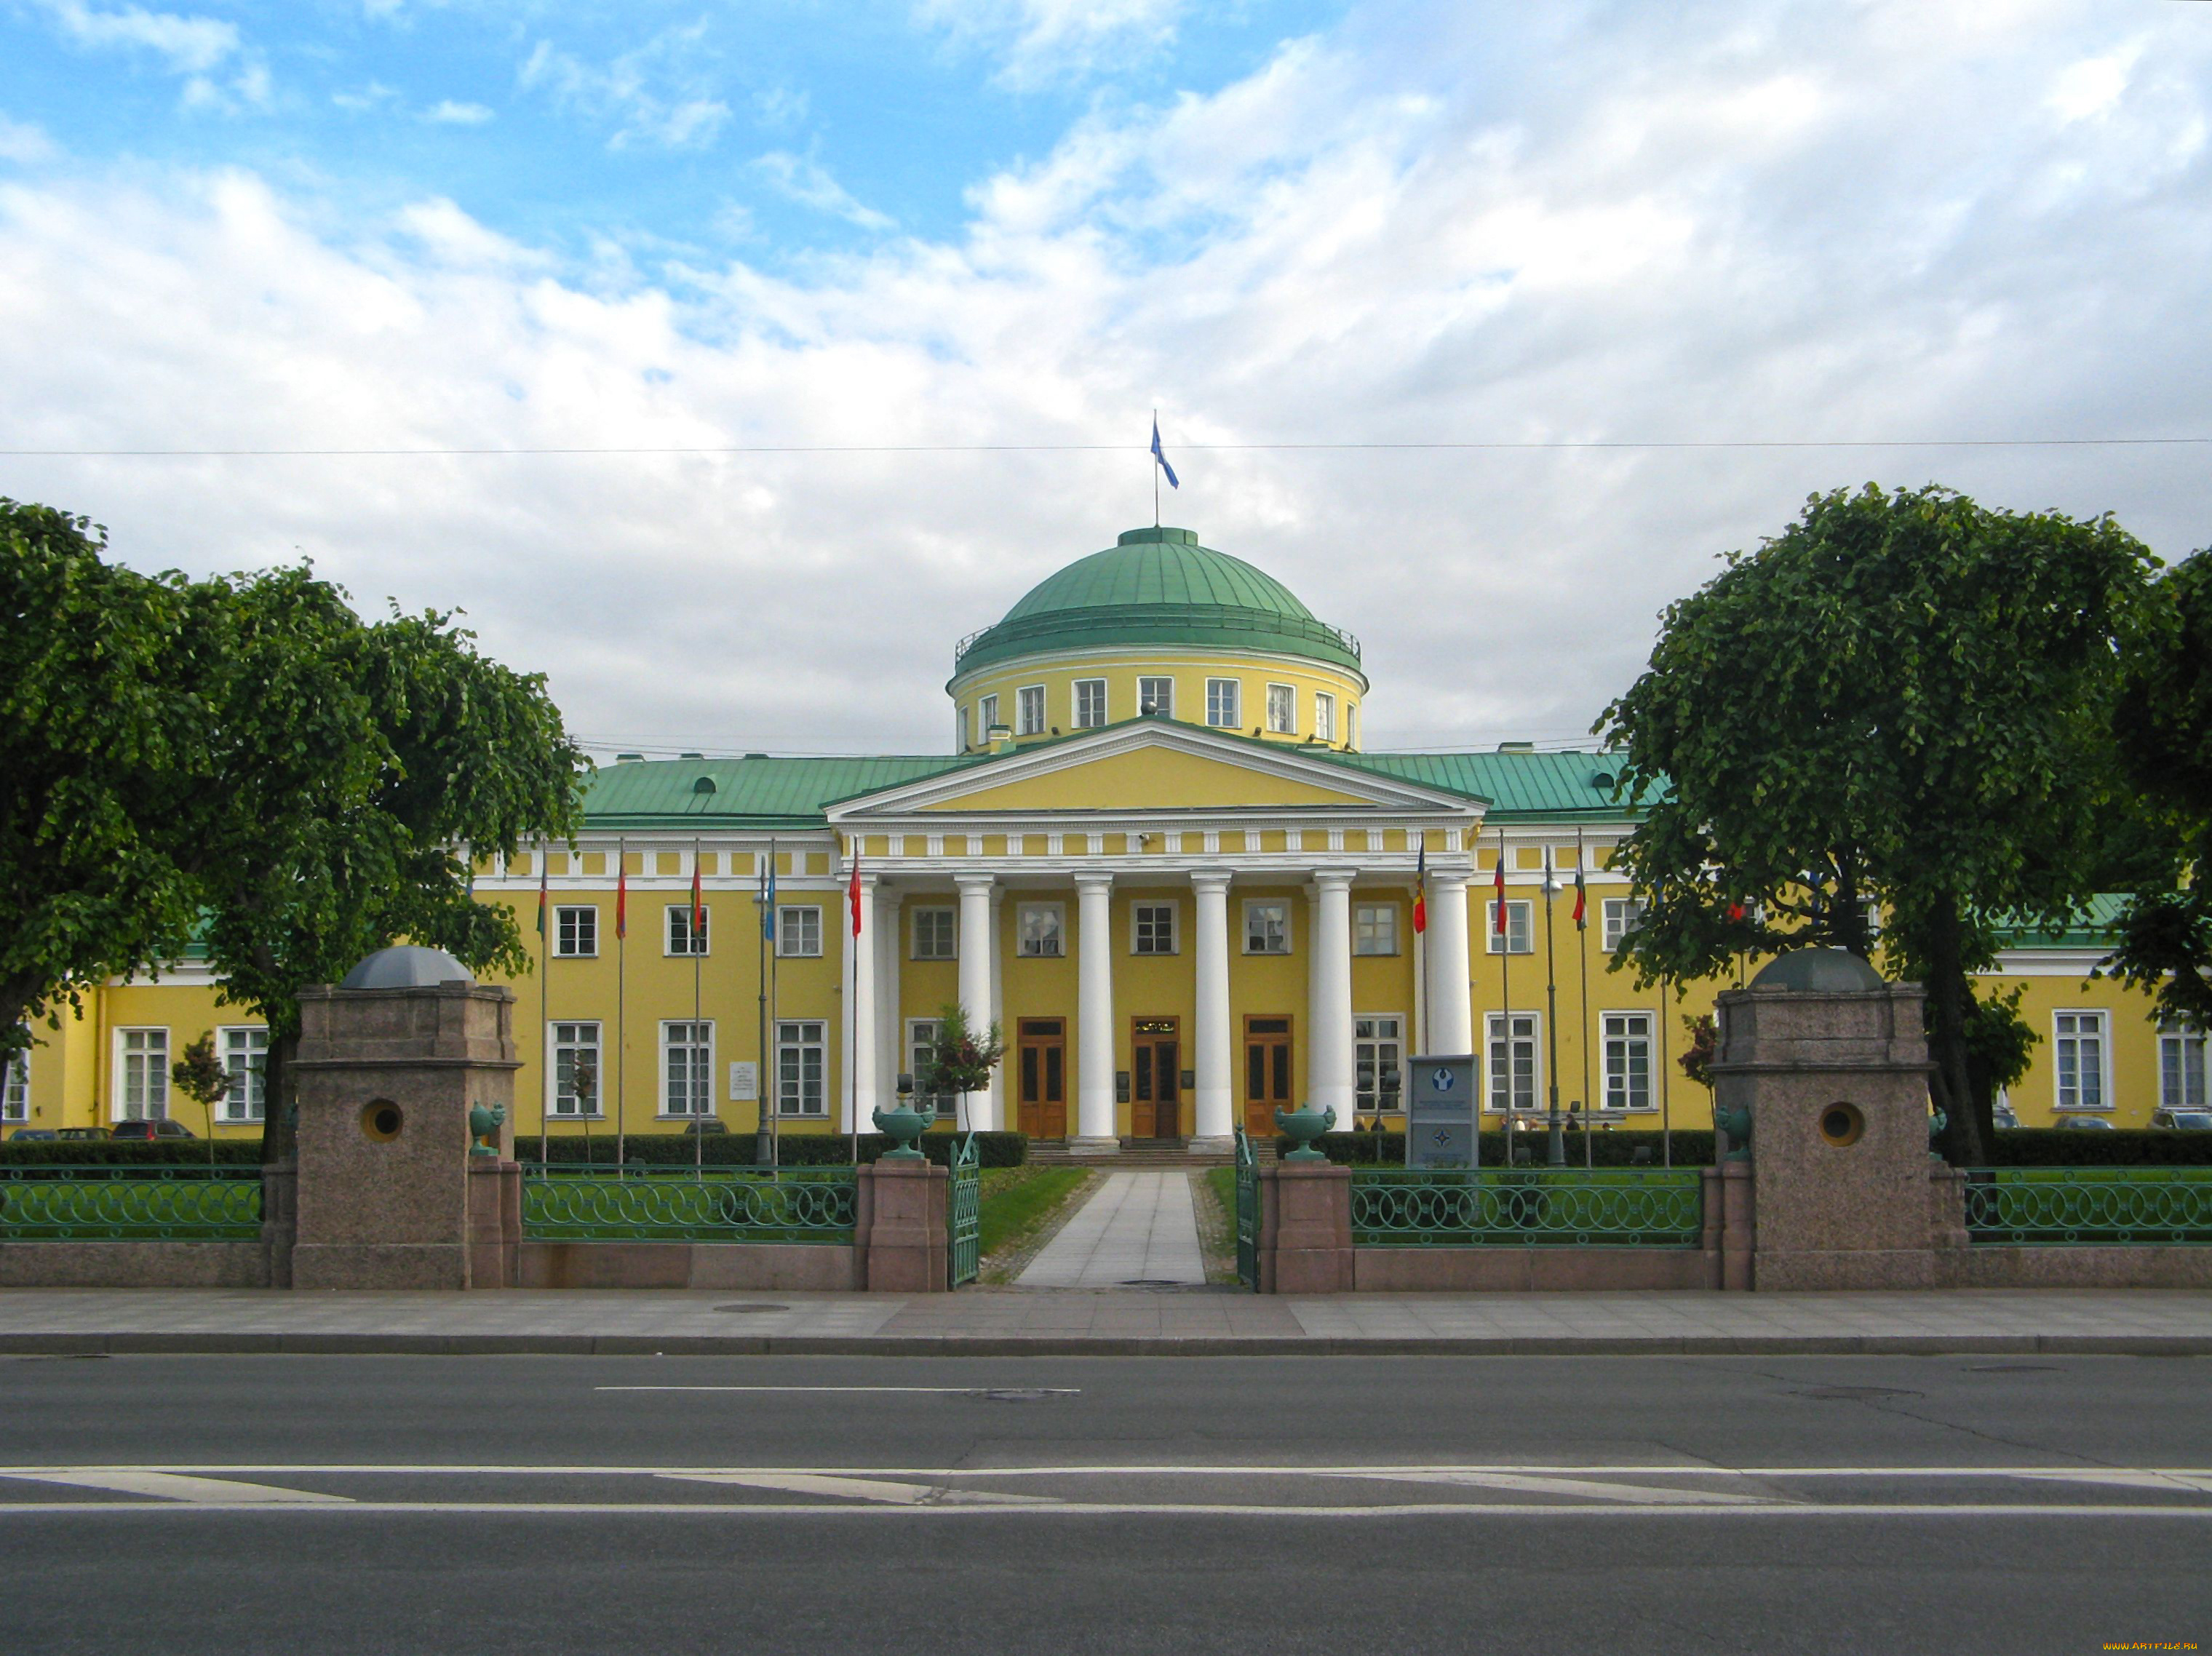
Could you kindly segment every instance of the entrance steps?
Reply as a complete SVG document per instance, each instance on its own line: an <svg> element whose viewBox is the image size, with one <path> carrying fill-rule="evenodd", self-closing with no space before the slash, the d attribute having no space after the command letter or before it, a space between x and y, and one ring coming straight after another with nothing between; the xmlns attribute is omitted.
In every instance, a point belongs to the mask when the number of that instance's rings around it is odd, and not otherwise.
<svg viewBox="0 0 2212 1656"><path fill-rule="evenodd" d="M1133 1171L1227 1166L1234 1162L1232 1150L1194 1149L1184 1140L1141 1140L1124 1137L1116 1152L1075 1149L1064 1140L1031 1139L1028 1147L1028 1162L1040 1165L1070 1165ZM1272 1139L1254 1143L1255 1160L1261 1163L1273 1163L1276 1155Z"/></svg>

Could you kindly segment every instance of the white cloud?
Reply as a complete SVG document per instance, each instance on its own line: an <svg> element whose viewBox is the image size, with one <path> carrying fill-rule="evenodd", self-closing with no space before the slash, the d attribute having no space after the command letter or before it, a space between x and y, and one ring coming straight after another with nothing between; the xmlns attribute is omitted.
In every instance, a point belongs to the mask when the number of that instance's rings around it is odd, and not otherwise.
<svg viewBox="0 0 2212 1656"><path fill-rule="evenodd" d="M1137 53L1163 50L1175 41L1176 22L1187 0L916 0L913 15L919 24L945 31L956 43L977 46L997 54L1000 60L1000 80L1017 88L1029 88L1054 81L1086 78Z"/></svg>
<svg viewBox="0 0 2212 1656"><path fill-rule="evenodd" d="M564 107L612 126L609 148L622 149L641 144L666 149L707 148L713 143L732 113L698 67L708 22L703 18L690 27L665 29L641 45L597 67L539 39L518 71L518 83L526 90L544 90Z"/></svg>
<svg viewBox="0 0 2212 1656"><path fill-rule="evenodd" d="M1725 17L1605 9L1601 18L1442 0L1413 27L1362 27L1291 47L1219 94L1085 118L1036 161L976 183L958 236L890 238L783 276L740 258L641 269L613 247L574 264L500 235L444 199L341 235L330 203L236 173L0 185L0 448L714 448L750 445L1121 443L1112 452L7 461L9 494L89 512L140 564L227 569L307 553L363 600L461 605L502 658L547 672L575 728L607 743L734 749L941 750L951 646L1052 570L1150 517L1149 409L1183 477L1168 515L1267 569L1367 645L1369 738L1416 746L1577 735L1642 662L1659 608L1790 519L1815 488L1944 480L2007 507L2115 513L2168 556L2207 537L2203 449L1250 450L1205 444L2203 434L2212 242L2212 43L2182 21L2153 24L2122 98L2068 124L2031 94L2126 44L2095 0L2014 0L2000 25L1903 0L1848 8L1738 3ZM830 190L789 155L784 182Z"/></svg>
<svg viewBox="0 0 2212 1656"><path fill-rule="evenodd" d="M43 130L35 124L17 122L0 115L0 160L20 164L32 164L52 159L58 153L57 148Z"/></svg>
<svg viewBox="0 0 2212 1656"><path fill-rule="evenodd" d="M859 202L818 163L809 158L779 150L757 157L751 166L781 194L807 207L847 221L863 228L880 230L891 227L894 222L889 216Z"/></svg>
<svg viewBox="0 0 2212 1656"><path fill-rule="evenodd" d="M171 71L182 75L203 75L216 68L240 50L240 36L234 25L219 19L148 10L134 3L112 10L100 10L78 0L37 0L68 36L80 45L94 48L120 48L149 52L164 59Z"/></svg>
<svg viewBox="0 0 2212 1656"><path fill-rule="evenodd" d="M483 104L443 100L426 111L422 119L434 124L467 125L478 125L492 121L495 112Z"/></svg>

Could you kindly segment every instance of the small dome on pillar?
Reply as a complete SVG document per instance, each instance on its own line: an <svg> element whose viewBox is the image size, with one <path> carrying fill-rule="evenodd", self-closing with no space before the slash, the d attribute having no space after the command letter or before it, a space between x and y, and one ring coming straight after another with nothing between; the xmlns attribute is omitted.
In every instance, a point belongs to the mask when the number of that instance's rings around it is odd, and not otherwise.
<svg viewBox="0 0 2212 1656"><path fill-rule="evenodd" d="M414 945L399 945L377 950L366 956L349 972L338 987L351 990L386 989L433 986L451 983L472 984L474 980L468 968L445 950Z"/></svg>
<svg viewBox="0 0 2212 1656"><path fill-rule="evenodd" d="M1747 986L1754 991L1782 991L1822 993L1853 993L1882 990L1887 986L1877 972L1863 958L1842 949L1814 948L1786 952L1762 968Z"/></svg>

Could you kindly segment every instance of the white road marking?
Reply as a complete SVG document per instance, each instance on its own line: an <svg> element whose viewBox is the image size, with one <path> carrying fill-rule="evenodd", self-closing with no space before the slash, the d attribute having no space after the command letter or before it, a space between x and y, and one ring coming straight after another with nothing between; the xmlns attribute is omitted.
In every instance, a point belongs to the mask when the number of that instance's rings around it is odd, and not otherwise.
<svg viewBox="0 0 2212 1656"><path fill-rule="evenodd" d="M1373 1480L1492 1488L1527 1494L1542 1493L1644 1504L1771 1504L1775 1498L1709 1489L1679 1489L1556 1477L1468 1471L1399 1473L1361 1472L1348 1476Z"/></svg>
<svg viewBox="0 0 2212 1656"><path fill-rule="evenodd" d="M1079 1396L1080 1389L1023 1386L956 1386L737 1385L612 1385L593 1386L594 1392L691 1392L849 1393L908 1393L986 1396L994 1392L1018 1391L1028 1395Z"/></svg>
<svg viewBox="0 0 2212 1656"><path fill-rule="evenodd" d="M1400 1465L1077 1464L1014 1466L751 1466L655 1465L330 1463L118 1463L94 1465L0 1465L0 1477L46 1477L57 1475L138 1473L212 1475L230 1477L338 1474L394 1474L444 1476L658 1476L686 1473L782 1474L934 1480L977 1476L994 1477L1165 1476L1271 1477L1496 1474L1531 1477L1591 1477L1609 1476L1775 1479L1800 1478L2078 1478L2093 1482L2143 1477L2170 1480L2212 1479L2212 1467L1900 1466L1725 1466L1714 1465L1452 1463Z"/></svg>
<svg viewBox="0 0 2212 1656"><path fill-rule="evenodd" d="M2072 1483L2086 1483L2159 1489L2179 1489L2212 1494L2212 1474L2156 1471L2145 1469L2056 1469L2044 1471L2016 1474L2023 1477Z"/></svg>
<svg viewBox="0 0 2212 1656"><path fill-rule="evenodd" d="M868 1504L558 1503L476 1501L318 1503L287 1508L288 1513L653 1516L706 1515L726 1517L779 1518L846 1515L897 1517L1049 1516L1177 1516L1326 1519L1473 1517L1586 1520L1623 1518L2015 1518L2212 1520L2212 1506L1914 1504L1611 1505L1565 1507L1552 1504L1426 1504L1299 1506L1255 1506L1218 1503L1051 1503L1017 1506L988 1497L975 1503ZM271 1510L268 1503L226 1501L206 1502L166 1501L61 1503L0 1503L0 1520L16 1515L100 1517L112 1514L244 1513Z"/></svg>
<svg viewBox="0 0 2212 1656"><path fill-rule="evenodd" d="M840 1495L897 1505L916 1506L942 1502L1021 1507L1061 1504L1049 1497L996 1495L980 1492L947 1490L935 1484L804 1474L720 1473L667 1473L662 1477L682 1481L738 1485L803 1495Z"/></svg>
<svg viewBox="0 0 2212 1656"><path fill-rule="evenodd" d="M351 1497L166 1471L115 1469L85 1469L45 1472L0 1470L0 1477L71 1486L131 1495L151 1495L194 1505L289 1505L354 1504Z"/></svg>

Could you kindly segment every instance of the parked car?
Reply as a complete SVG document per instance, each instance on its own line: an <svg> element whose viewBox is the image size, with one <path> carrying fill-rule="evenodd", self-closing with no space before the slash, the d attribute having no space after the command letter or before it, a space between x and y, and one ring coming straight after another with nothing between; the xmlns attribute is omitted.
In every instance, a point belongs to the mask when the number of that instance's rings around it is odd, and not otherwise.
<svg viewBox="0 0 2212 1656"><path fill-rule="evenodd" d="M702 1136L727 1133L728 1130L726 1125L718 1119L706 1118L688 1122L682 1131L684 1136Z"/></svg>
<svg viewBox="0 0 2212 1656"><path fill-rule="evenodd" d="M2109 1119L2099 1116L2071 1114L2058 1116L2053 1124L2056 1128L2072 1130L2114 1130L2113 1124Z"/></svg>
<svg viewBox="0 0 2212 1656"><path fill-rule="evenodd" d="M2150 1125L2153 1129L2179 1131L2212 1131L2212 1110L2203 1109L2161 1107L2154 1112Z"/></svg>
<svg viewBox="0 0 2212 1656"><path fill-rule="evenodd" d="M2001 1130L2020 1128L2022 1125L2019 1117L2008 1102L1999 1101L1993 1107L1993 1120L1995 1127Z"/></svg>
<svg viewBox="0 0 2212 1656"><path fill-rule="evenodd" d="M53 1141L57 1137L56 1130L24 1127L16 1130L9 1136L11 1142Z"/></svg>
<svg viewBox="0 0 2212 1656"><path fill-rule="evenodd" d="M145 1142L159 1139L191 1139L197 1137L183 1123L165 1119L155 1120L131 1120L115 1124L109 1137L115 1140Z"/></svg>
<svg viewBox="0 0 2212 1656"><path fill-rule="evenodd" d="M64 1127L58 1130L57 1136L59 1140L66 1142L78 1142L92 1140L106 1141L110 1137L109 1130L104 1128L89 1126Z"/></svg>

